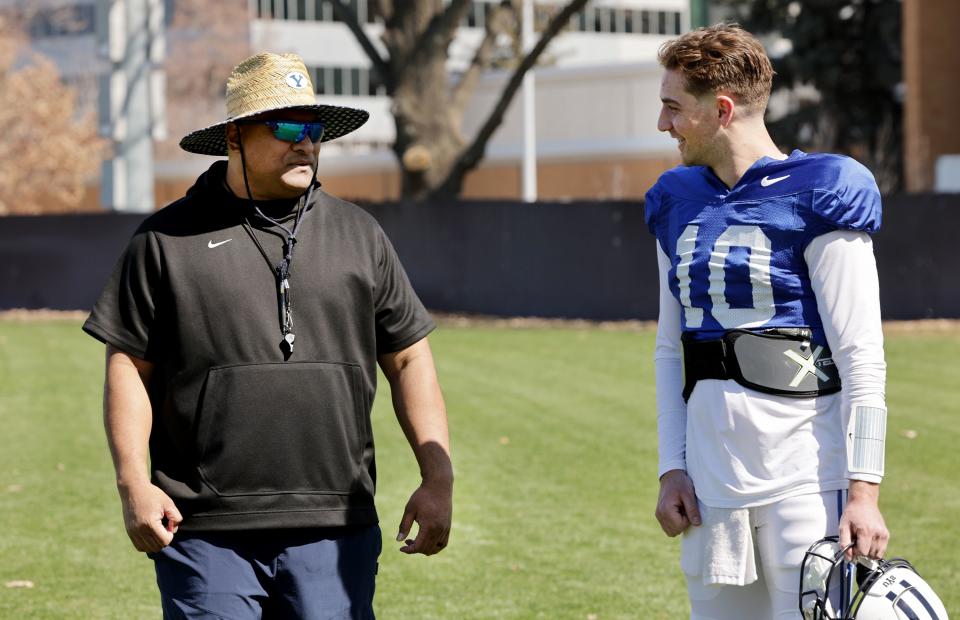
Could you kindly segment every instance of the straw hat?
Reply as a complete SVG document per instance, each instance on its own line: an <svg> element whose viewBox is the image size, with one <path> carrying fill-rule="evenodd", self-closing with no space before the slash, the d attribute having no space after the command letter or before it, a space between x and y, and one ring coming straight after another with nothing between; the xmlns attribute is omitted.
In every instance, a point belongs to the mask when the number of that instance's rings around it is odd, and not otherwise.
<svg viewBox="0 0 960 620"><path fill-rule="evenodd" d="M294 54L260 53L246 60L233 69L228 79L226 91L227 120L190 133L179 142L180 148L193 153L220 156L227 156L226 125L237 120L280 109L302 109L316 112L317 119L325 125L322 141L328 141L350 133L364 124L370 115L367 111L353 108L317 104L313 86L308 73L300 57Z"/></svg>

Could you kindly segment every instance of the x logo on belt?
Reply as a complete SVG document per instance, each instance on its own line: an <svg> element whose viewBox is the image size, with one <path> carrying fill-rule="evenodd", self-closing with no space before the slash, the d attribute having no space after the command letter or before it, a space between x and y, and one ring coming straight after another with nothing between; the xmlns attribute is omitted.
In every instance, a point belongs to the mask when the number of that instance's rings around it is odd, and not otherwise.
<svg viewBox="0 0 960 620"><path fill-rule="evenodd" d="M808 374L814 375L819 379L823 381L828 381L829 377L815 365L819 358L823 350L823 346L818 346L812 352L810 358L805 358L799 354L792 350L786 350L784 354L800 366L798 372L790 383L790 387L797 387L806 376Z"/></svg>

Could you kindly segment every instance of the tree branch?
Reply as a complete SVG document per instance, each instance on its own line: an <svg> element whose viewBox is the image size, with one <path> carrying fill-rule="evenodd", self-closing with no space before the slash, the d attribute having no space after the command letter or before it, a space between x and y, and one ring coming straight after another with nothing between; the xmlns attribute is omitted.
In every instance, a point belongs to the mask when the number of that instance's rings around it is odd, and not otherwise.
<svg viewBox="0 0 960 620"><path fill-rule="evenodd" d="M410 65L411 51L415 46L419 31L418 20L418 3L411 0L379 0L381 10L385 23L382 39L388 51L389 57L388 65L393 88L388 92L392 97L403 83L407 69Z"/></svg>
<svg viewBox="0 0 960 620"><path fill-rule="evenodd" d="M394 5L393 0L370 0L368 3L368 10L371 5L375 4L376 7L381 18L385 23L389 23L394 13Z"/></svg>
<svg viewBox="0 0 960 620"><path fill-rule="evenodd" d="M465 174L476 166L483 157L487 143L495 131L502 123L504 114L509 107L516 93L522 84L524 76L535 64L553 38L568 24L573 15L582 10L588 0L572 0L564 8L551 19L537 43L517 67L511 76L498 101L470 145L466 147L451 169L443 183L434 190L433 195L448 195L458 193Z"/></svg>
<svg viewBox="0 0 960 620"><path fill-rule="evenodd" d="M378 0L382 18L384 19L386 30L389 31L400 27L404 20L408 19L415 9L415 2L407 0L400 0L396 2L392 0Z"/></svg>
<svg viewBox="0 0 960 620"><path fill-rule="evenodd" d="M395 84L388 65L365 32L359 21L356 13L341 0L329 0L335 16L346 24L370 60L375 70L384 84L389 95L393 93Z"/></svg>
<svg viewBox="0 0 960 620"><path fill-rule="evenodd" d="M446 49L453 37L454 32L470 6L470 0L451 0L443 12L434 16L430 21L427 27L421 35L417 37L416 43L409 57L415 62L424 55L432 57L436 48Z"/></svg>
<svg viewBox="0 0 960 620"><path fill-rule="evenodd" d="M497 38L504 30L503 24L500 23L506 15L513 12L511 5L498 4L491 12L486 22L486 32L484 37L477 49L469 67L451 93L451 111L460 116L473 93L481 72L490 66L490 55Z"/></svg>

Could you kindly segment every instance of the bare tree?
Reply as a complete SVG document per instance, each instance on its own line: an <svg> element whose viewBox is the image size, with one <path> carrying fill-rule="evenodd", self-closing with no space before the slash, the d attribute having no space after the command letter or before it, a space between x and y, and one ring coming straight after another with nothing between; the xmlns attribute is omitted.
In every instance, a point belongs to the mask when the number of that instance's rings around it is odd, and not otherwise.
<svg viewBox="0 0 960 620"><path fill-rule="evenodd" d="M78 110L76 90L63 82L53 62L40 54L27 52L26 37L16 21L0 16L0 142L0 214L34 214L77 210L89 182L97 173L106 151L106 144L97 134L96 122L92 110Z"/></svg>
<svg viewBox="0 0 960 620"><path fill-rule="evenodd" d="M365 32L355 12L345 0L330 0L335 15L347 25L367 55L390 97L396 128L396 137L393 148L402 172L402 195L407 198L450 197L460 194L466 175L481 162L488 142L502 122L504 115L522 83L524 75L538 62L550 42L586 4L587 0L573 0L557 8L544 27L535 46L517 62L498 100L474 136L466 140L461 129L464 110L475 89L481 72L493 62L498 38L516 34L519 21L516 8L509 0L495 6L486 21L486 32L469 66L457 82L453 83L447 69L450 45L471 4L469 0L377 1L377 9L384 22L383 43L388 54L383 57Z"/></svg>
<svg viewBox="0 0 960 620"><path fill-rule="evenodd" d="M157 155L162 158L176 158L184 155L178 146L179 139L191 131L219 121L223 116L226 79L232 69L250 54L246 3L241 4L236 0L178 0L174 5L167 36L167 55L164 68L167 74L167 122L170 137L156 144Z"/></svg>

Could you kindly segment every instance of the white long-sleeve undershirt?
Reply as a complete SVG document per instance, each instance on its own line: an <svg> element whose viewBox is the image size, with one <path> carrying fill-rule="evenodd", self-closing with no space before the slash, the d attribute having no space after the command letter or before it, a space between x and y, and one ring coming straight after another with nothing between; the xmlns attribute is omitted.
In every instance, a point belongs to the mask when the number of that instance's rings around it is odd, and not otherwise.
<svg viewBox="0 0 960 620"><path fill-rule="evenodd" d="M669 289L668 280L670 261L658 242L657 247L660 292L658 325L655 350L655 372L658 426L658 477L673 469L685 469L686 429L686 404L682 398L683 378L681 334L681 306Z"/></svg>
<svg viewBox="0 0 960 620"><path fill-rule="evenodd" d="M884 355L878 277L871 238L867 234L849 231L835 231L813 239L804 252L804 256L828 343L841 376L842 388L842 429L847 430L851 412L858 406L867 406L885 409L885 390L886 368ZM881 476L862 473L852 474L848 470L847 477L877 483L881 482Z"/></svg>
<svg viewBox="0 0 960 620"><path fill-rule="evenodd" d="M842 404L839 408L842 419L830 427L837 429L836 443L842 446L850 412L857 404L884 408L885 370L877 272L870 236L864 233L849 231L834 231L815 238L803 252L827 340L842 380ZM658 477L673 469L686 469L687 431L687 406L682 397L683 384L680 305L667 286L670 261L658 243L657 250L660 279L660 311L655 353L659 449ZM845 463L836 466L850 478L879 482L881 477L867 474L850 474ZM697 443L703 446L720 438L697 437ZM755 406L763 407L772 399L758 396ZM726 484L736 487L738 480L729 480ZM732 505L740 499L730 499Z"/></svg>

